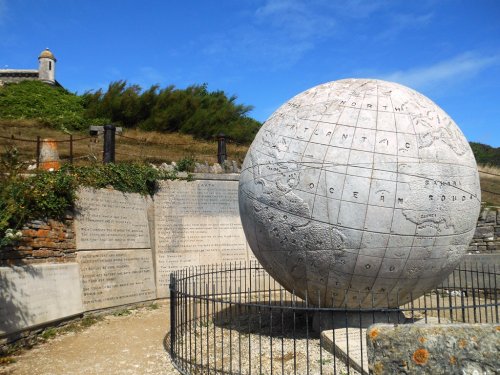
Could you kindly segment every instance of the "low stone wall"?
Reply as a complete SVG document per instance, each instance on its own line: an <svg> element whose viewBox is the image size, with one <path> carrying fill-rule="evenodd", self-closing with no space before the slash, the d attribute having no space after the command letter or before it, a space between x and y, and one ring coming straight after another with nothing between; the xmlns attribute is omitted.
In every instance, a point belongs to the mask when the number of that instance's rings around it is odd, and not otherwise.
<svg viewBox="0 0 500 375"><path fill-rule="evenodd" d="M76 258L76 247L74 229L74 219L72 214L68 213L63 222L50 219L45 221L41 220L35 220L27 223L22 229L22 236L19 242L16 246L7 246L0 251L0 266L8 266L25 264L46 263L74 262Z"/></svg>
<svg viewBox="0 0 500 375"><path fill-rule="evenodd" d="M500 207L487 207L482 209L474 236L469 247L469 252L474 254L479 253L483 254L488 253L500 253Z"/></svg>

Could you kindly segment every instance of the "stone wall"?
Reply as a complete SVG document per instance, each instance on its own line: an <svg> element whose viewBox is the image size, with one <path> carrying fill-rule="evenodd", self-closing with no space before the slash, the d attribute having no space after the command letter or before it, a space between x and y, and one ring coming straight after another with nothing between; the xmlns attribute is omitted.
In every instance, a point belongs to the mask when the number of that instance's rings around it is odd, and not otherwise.
<svg viewBox="0 0 500 375"><path fill-rule="evenodd" d="M195 181L166 181L161 183L159 191L153 198L119 192L111 189L80 189L74 213L60 222L54 220L29 222L22 230L23 234L18 246L0 249L0 346L44 325L87 313L168 297L169 272L185 267L233 261L242 262L254 259L247 245L239 217L237 198L238 190L238 174L211 175L200 173Z"/></svg>
<svg viewBox="0 0 500 375"><path fill-rule="evenodd" d="M500 253L500 207L485 207L481 212L473 239L469 247L469 252L473 254L479 253L483 254L488 253Z"/></svg>
<svg viewBox="0 0 500 375"><path fill-rule="evenodd" d="M74 230L74 222L73 215L68 213L63 221L50 220L35 220L27 223L22 229L22 236L19 242L16 246L7 246L0 251L0 266L5 266L25 264L44 263L74 262L76 257L76 248Z"/></svg>
<svg viewBox="0 0 500 375"><path fill-rule="evenodd" d="M188 266L229 262L241 262L255 259L247 244L240 221L237 200L239 174L197 174L195 181L166 181L161 183L159 191L153 198L106 189L81 189L74 213L66 215L62 223L54 220L28 222L22 229L22 237L18 246L0 249L0 323L0 344L7 337L16 337L20 332L83 313L148 301L168 296L168 276L170 272ZM482 211L470 253L495 258L486 262L493 263L500 252L500 208L490 209Z"/></svg>

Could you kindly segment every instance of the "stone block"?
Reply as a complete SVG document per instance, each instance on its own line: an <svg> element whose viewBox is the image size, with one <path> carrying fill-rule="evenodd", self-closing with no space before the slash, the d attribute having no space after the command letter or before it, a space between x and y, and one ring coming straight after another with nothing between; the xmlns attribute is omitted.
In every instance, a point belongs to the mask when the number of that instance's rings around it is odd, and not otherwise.
<svg viewBox="0 0 500 375"><path fill-rule="evenodd" d="M83 311L82 306L78 265L74 262L64 264L41 264L7 267L0 267L0 335L17 331L40 324L46 323L54 320L79 314Z"/></svg>
<svg viewBox="0 0 500 375"><path fill-rule="evenodd" d="M468 252L476 252L478 249L477 245L475 245L471 244L468 249Z"/></svg>
<svg viewBox="0 0 500 375"><path fill-rule="evenodd" d="M473 239L474 238L489 238L494 236L494 232L492 224L487 226L477 227L475 231Z"/></svg>
<svg viewBox="0 0 500 375"><path fill-rule="evenodd" d="M213 163L215 164L211 167L210 168L210 173L219 174L220 174L224 173L224 169L222 167L219 163Z"/></svg>
<svg viewBox="0 0 500 375"><path fill-rule="evenodd" d="M238 180L227 181L215 179L213 180L179 181L162 181L154 199L155 211L156 275L157 294L159 298L167 297L170 272L189 266L227 262L249 261L249 251L244 233L241 224L238 207Z"/></svg>
<svg viewBox="0 0 500 375"><path fill-rule="evenodd" d="M62 253L58 251L56 251L45 249L40 249L36 250L33 250L32 253L33 257L36 258L40 258L57 257L62 256Z"/></svg>
<svg viewBox="0 0 500 375"><path fill-rule="evenodd" d="M485 210L485 223L496 223L497 215L497 211L493 209L489 209L491 210Z"/></svg>
<svg viewBox="0 0 500 375"><path fill-rule="evenodd" d="M500 326L493 324L407 324L401 325L375 324L369 328L366 335L370 373L377 374L398 374L402 373L425 374L497 374L500 370L500 357L497 350L500 345Z"/></svg>
<svg viewBox="0 0 500 375"><path fill-rule="evenodd" d="M137 250L117 250L83 251L77 252L77 261L80 266L83 307L87 311L155 299L156 295L152 256L151 249L139 249Z"/></svg>
<svg viewBox="0 0 500 375"><path fill-rule="evenodd" d="M368 361L366 353L366 328L362 329L356 328L340 328L338 329L321 331L322 344L323 348L337 357L346 363L348 362L351 368L362 374L368 374Z"/></svg>
<svg viewBox="0 0 500 375"><path fill-rule="evenodd" d="M75 229L76 235L76 246L78 250L117 249L128 249L151 248L147 212L147 207L149 203L149 199L138 194L124 193L118 191L105 189L94 190L94 189L83 188L78 191L78 199L76 203Z"/></svg>

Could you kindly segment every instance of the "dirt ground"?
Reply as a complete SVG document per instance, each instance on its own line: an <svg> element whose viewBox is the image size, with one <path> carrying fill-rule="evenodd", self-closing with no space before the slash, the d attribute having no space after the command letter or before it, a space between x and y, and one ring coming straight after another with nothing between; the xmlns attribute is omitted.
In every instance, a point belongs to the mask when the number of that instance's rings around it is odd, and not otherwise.
<svg viewBox="0 0 500 375"><path fill-rule="evenodd" d="M169 310L167 304L161 304L158 309L144 308L130 310L130 314L118 316L118 314L108 316L81 332L76 333L72 332L59 335L52 339L14 357L16 362L0 367L0 374L19 375L83 375L104 374L108 375L129 374L178 374L170 362L169 357L164 346L164 340L169 328Z"/></svg>

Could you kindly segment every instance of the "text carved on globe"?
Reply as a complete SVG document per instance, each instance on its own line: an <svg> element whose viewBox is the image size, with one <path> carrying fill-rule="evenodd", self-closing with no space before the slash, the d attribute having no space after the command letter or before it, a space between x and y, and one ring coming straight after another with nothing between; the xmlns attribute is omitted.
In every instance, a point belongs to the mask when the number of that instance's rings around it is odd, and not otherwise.
<svg viewBox="0 0 500 375"><path fill-rule="evenodd" d="M249 244L254 254L270 275L290 291L316 305L341 307L397 306L416 298L438 284L458 265L473 236L480 207L480 188L476 162L466 139L451 118L431 100L411 89L395 83L369 79L345 79L316 86L294 97L279 108L263 125L251 146L244 161L239 186L239 204L242 223Z"/></svg>

